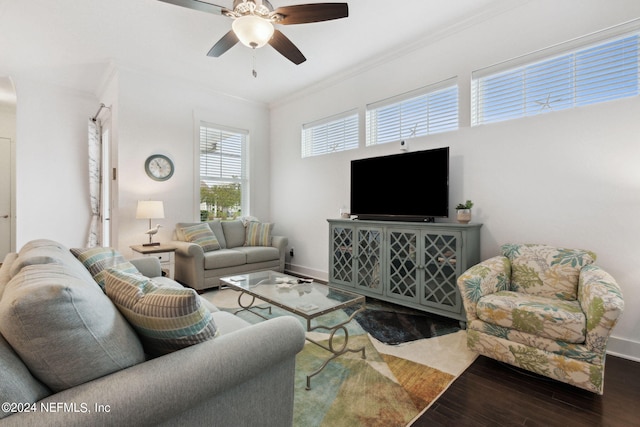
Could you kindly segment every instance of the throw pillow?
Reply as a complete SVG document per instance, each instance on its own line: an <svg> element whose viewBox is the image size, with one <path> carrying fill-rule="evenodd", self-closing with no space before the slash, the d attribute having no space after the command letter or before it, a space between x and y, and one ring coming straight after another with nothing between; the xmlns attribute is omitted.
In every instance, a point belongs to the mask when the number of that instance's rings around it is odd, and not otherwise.
<svg viewBox="0 0 640 427"><path fill-rule="evenodd" d="M116 250L112 248L96 247L94 248L73 248L71 251L85 267L90 273L94 279L103 290L105 286L104 277L106 269L113 268L129 273L140 273L132 263L128 261Z"/></svg>
<svg viewBox="0 0 640 427"><path fill-rule="evenodd" d="M165 354L199 343L212 339L217 335L217 329L211 313L195 290L190 288L180 288L161 286L151 279L113 269L109 269L106 274L106 293L139 334L146 352L153 357Z"/></svg>
<svg viewBox="0 0 640 427"><path fill-rule="evenodd" d="M213 251L220 249L220 244L208 224L204 223L188 227L182 229L185 241L197 244L201 246L204 252Z"/></svg>
<svg viewBox="0 0 640 427"><path fill-rule="evenodd" d="M251 222L247 224L246 231L245 246L271 246L272 239L271 232L274 224L270 223Z"/></svg>
<svg viewBox="0 0 640 427"><path fill-rule="evenodd" d="M72 266L51 264L25 266L6 286L0 305L0 332L15 351L32 374L53 391L61 391L145 361L143 346L131 327L105 294L97 287L87 283L90 277L85 280Z"/></svg>

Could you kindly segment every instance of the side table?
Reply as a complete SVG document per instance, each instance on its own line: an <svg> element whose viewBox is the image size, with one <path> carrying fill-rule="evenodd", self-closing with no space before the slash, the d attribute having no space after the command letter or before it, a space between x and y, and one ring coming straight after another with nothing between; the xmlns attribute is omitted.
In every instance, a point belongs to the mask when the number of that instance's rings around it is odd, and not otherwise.
<svg viewBox="0 0 640 427"><path fill-rule="evenodd" d="M160 244L162 245L151 246L135 245L129 246L133 251L145 256L152 256L159 259L163 273L166 272L169 278L174 279L175 265L175 247L170 245Z"/></svg>

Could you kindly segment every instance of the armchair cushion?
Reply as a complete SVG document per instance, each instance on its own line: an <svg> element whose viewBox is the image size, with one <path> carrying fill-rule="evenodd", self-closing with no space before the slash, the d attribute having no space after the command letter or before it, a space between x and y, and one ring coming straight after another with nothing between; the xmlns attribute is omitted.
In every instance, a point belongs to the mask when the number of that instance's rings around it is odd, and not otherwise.
<svg viewBox="0 0 640 427"><path fill-rule="evenodd" d="M512 268L511 285L511 290L523 293L542 296L559 298L565 300L577 300L578 284L578 278L581 268L594 262L596 257L594 253L586 250L557 248L548 245L532 244L507 244L502 246L502 253L510 260Z"/></svg>
<svg viewBox="0 0 640 427"><path fill-rule="evenodd" d="M501 291L481 298L477 304L477 312L480 319L488 323L554 340L559 340L569 343L583 343L585 339L585 330L586 320L578 301L566 301L554 298L550 298L508 291Z"/></svg>

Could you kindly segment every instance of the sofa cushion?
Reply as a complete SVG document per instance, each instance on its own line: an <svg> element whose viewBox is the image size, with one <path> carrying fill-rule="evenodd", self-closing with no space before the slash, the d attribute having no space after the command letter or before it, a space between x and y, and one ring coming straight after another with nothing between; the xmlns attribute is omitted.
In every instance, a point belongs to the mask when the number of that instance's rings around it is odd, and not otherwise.
<svg viewBox="0 0 640 427"><path fill-rule="evenodd" d="M224 233L226 241L226 248L234 248L244 246L245 240L245 228L241 220L234 220L230 221L222 221L221 223Z"/></svg>
<svg viewBox="0 0 640 427"><path fill-rule="evenodd" d="M585 342L586 326L586 319L578 301L567 301L555 298L550 298L508 291L501 291L483 297L478 301L476 310L479 318L488 323L555 340L563 341L569 343L581 343Z"/></svg>
<svg viewBox="0 0 640 427"><path fill-rule="evenodd" d="M528 294L560 298L566 300L575 300L577 296L579 272L581 268L594 262L596 257L594 253L586 250L556 248L551 246L534 244L507 244L502 246L503 255L509 258L512 266L511 290Z"/></svg>
<svg viewBox="0 0 640 427"><path fill-rule="evenodd" d="M69 260L70 254L68 249L59 243L48 239L40 239L30 241L23 246L19 252L16 260L11 264L10 277L14 276L24 267L29 265L44 264L62 264Z"/></svg>
<svg viewBox="0 0 640 427"><path fill-rule="evenodd" d="M94 248L74 248L70 250L82 263L92 276L95 281L104 290L105 285L104 278L106 270L110 268L114 268L129 273L140 273L132 263L128 261L116 250L112 248L96 247Z"/></svg>
<svg viewBox="0 0 640 427"><path fill-rule="evenodd" d="M3 261L2 265L0 265L0 299L1 299L6 285L11 278L10 272L11 266L18 256L18 254L14 253L8 253L5 257Z"/></svg>
<svg viewBox="0 0 640 427"><path fill-rule="evenodd" d="M50 390L31 375L27 368L3 337L0 334L0 370L2 377L0 384L0 401L4 402L25 404L26 403L33 403L51 394ZM0 408L0 419L12 414Z"/></svg>
<svg viewBox="0 0 640 427"><path fill-rule="evenodd" d="M234 249L234 251L243 252L246 256L246 264L255 263L268 261L279 260L280 253L278 249L274 247L268 246L248 246Z"/></svg>
<svg viewBox="0 0 640 427"><path fill-rule="evenodd" d="M245 234L245 239L244 246L271 246L273 223L263 223L254 221L247 224Z"/></svg>
<svg viewBox="0 0 640 427"><path fill-rule="evenodd" d="M97 286L82 279L78 272L66 265L44 264L24 267L7 285L0 306L0 331L32 373L36 377L54 391L63 390L145 361L144 353L140 342L131 328L109 299Z"/></svg>
<svg viewBox="0 0 640 427"><path fill-rule="evenodd" d="M114 269L109 269L106 274L106 292L139 334L146 352L151 356L157 356L165 354L208 340L213 339L216 335L217 329L211 313L202 302L201 298L194 289L160 286L153 280L139 275L131 274Z"/></svg>
<svg viewBox="0 0 640 427"><path fill-rule="evenodd" d="M201 246L204 252L213 251L220 249L220 245L216 237L208 224L204 223L182 228L185 241L197 244Z"/></svg>
<svg viewBox="0 0 640 427"><path fill-rule="evenodd" d="M204 269L207 270L243 265L247 263L247 256L243 251L234 249L223 249L218 251L205 253L204 256Z"/></svg>

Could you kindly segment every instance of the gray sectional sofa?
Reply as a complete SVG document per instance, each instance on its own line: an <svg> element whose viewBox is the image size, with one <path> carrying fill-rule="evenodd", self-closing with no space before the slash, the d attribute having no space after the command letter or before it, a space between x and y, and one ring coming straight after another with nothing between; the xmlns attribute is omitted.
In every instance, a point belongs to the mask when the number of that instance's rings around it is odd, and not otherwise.
<svg viewBox="0 0 640 427"><path fill-rule="evenodd" d="M220 249L205 251L200 245L186 241L183 230L187 228L201 223L177 223L174 234L175 240L170 243L177 248L175 254L175 279L182 284L198 290L202 290L219 286L221 277L266 270L283 272L285 263L285 253L288 242L288 238L281 236L270 236L270 246L246 245L246 226L241 220L221 221L216 219L205 223L209 226L219 243Z"/></svg>
<svg viewBox="0 0 640 427"><path fill-rule="evenodd" d="M295 356L304 346L304 330L296 318L285 316L252 325L229 313L223 312L193 292L198 304L210 311L217 329L217 337L152 359L146 355L138 333L95 281L96 277L61 244L47 239L28 242L19 252L6 255L0 270L0 403L5 402L0 410L0 426L82 426L167 425L250 426L258 422L267 427L292 425ZM142 275L153 278L153 284L186 290L161 274L160 263L152 257L130 261Z"/></svg>

